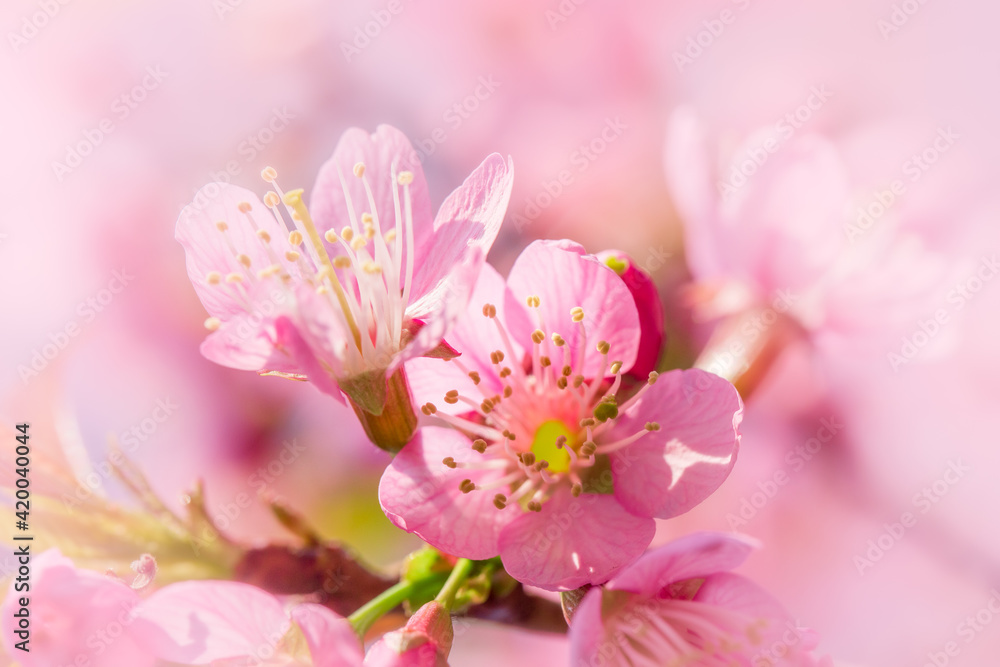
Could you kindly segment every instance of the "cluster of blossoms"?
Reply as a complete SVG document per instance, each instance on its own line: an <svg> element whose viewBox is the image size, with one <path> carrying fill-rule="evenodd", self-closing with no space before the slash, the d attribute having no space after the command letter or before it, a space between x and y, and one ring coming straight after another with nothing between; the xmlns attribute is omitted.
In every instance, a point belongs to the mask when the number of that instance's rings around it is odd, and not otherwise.
<svg viewBox="0 0 1000 667"><path fill-rule="evenodd" d="M177 237L186 250L189 276L210 317L202 354L223 365L308 381L325 393L351 405L373 443L395 454L378 487L380 505L393 524L427 541L447 566L423 577L409 576L348 618L308 599L276 596L249 584L232 581L183 581L145 592L152 575L148 559L133 584L82 570L54 551L34 563L34 595L54 594L33 612L51 617L50 628L75 627L80 634L75 643L57 635L35 637L36 651L23 664L71 664L73 656L59 646L88 644L95 630L117 624L119 637L90 664L400 665L446 665L453 637L451 615L479 602L470 582L500 570L522 584L561 593L570 627L573 665L820 665L811 652L816 643L765 592L731 572L752 548L741 538L710 534L690 536L649 551L658 519L669 519L692 509L719 488L736 462L744 406L733 384L701 369L654 371L664 340L662 311L653 282L620 251L593 255L571 241L535 241L522 252L505 280L485 260L506 213L514 173L510 160L492 154L447 198L434 218L419 161L406 137L384 125L373 135L351 129L321 170L307 207L301 190L282 191L272 168L261 174L271 188L263 198L236 186L213 184L203 189L178 220ZM405 625L363 649L372 621L404 602L416 609ZM16 629L4 612L4 639L10 649Z"/></svg>

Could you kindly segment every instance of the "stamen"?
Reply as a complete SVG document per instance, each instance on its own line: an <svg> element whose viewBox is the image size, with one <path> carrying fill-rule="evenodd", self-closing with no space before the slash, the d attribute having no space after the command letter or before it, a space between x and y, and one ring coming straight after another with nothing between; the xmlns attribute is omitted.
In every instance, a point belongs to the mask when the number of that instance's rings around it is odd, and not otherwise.
<svg viewBox="0 0 1000 667"><path fill-rule="evenodd" d="M222 323L220 319L215 317L209 317L204 321L204 325L206 329L213 332L219 329Z"/></svg>
<svg viewBox="0 0 1000 667"><path fill-rule="evenodd" d="M241 253L242 254L237 255L237 261L245 267L248 268L251 266L251 260L249 256Z"/></svg>
<svg viewBox="0 0 1000 667"><path fill-rule="evenodd" d="M503 493L499 493L494 496L493 504L498 510L502 510L506 508L507 502L507 498Z"/></svg>
<svg viewBox="0 0 1000 667"><path fill-rule="evenodd" d="M249 202L243 201L238 204L238 210L243 213L248 213L252 210L252 206Z"/></svg>
<svg viewBox="0 0 1000 667"><path fill-rule="evenodd" d="M359 162L354 165L353 170L354 175L359 178L363 177L365 172L365 163Z"/></svg>
<svg viewBox="0 0 1000 667"><path fill-rule="evenodd" d="M472 449L480 453L485 453L487 449L487 442L482 439L475 439L472 444Z"/></svg>
<svg viewBox="0 0 1000 667"><path fill-rule="evenodd" d="M222 276L220 272L216 271L211 271L206 275L205 282L210 285L218 285L222 280Z"/></svg>
<svg viewBox="0 0 1000 667"><path fill-rule="evenodd" d="M596 450L602 454L607 454L621 449L631 444L643 436L650 432L655 432L660 430L660 425L656 422L647 422L643 429L632 435L617 441L600 445Z"/></svg>
<svg viewBox="0 0 1000 667"><path fill-rule="evenodd" d="M266 230L262 229L257 229L256 234L260 240L264 243L270 243L271 239L270 234Z"/></svg>
<svg viewBox="0 0 1000 667"><path fill-rule="evenodd" d="M301 232L297 230L294 230L289 233L288 241L291 246L295 247L300 246L303 242L303 236Z"/></svg>
<svg viewBox="0 0 1000 667"><path fill-rule="evenodd" d="M324 234L324 238L328 243L335 244L339 240L335 230L329 228Z"/></svg>
<svg viewBox="0 0 1000 667"><path fill-rule="evenodd" d="M265 195L263 199L266 206L273 208L277 206L280 202L280 197L276 192L272 191L268 191Z"/></svg>
<svg viewBox="0 0 1000 667"><path fill-rule="evenodd" d="M225 279L227 283L239 283L243 282L244 278L242 274L233 272L227 275Z"/></svg>
<svg viewBox="0 0 1000 667"><path fill-rule="evenodd" d="M224 232L228 230L228 224L224 221L216 221L215 225L219 232Z"/></svg>
<svg viewBox="0 0 1000 667"><path fill-rule="evenodd" d="M473 492L477 488L471 479L466 479L461 482L459 489L466 494Z"/></svg>
<svg viewBox="0 0 1000 667"><path fill-rule="evenodd" d="M267 166L262 170L261 175L262 179L268 183L272 183L276 180L277 176L277 171L273 167Z"/></svg>
<svg viewBox="0 0 1000 667"><path fill-rule="evenodd" d="M285 252L285 258L290 262L294 263L298 261L301 256L299 252L292 250L290 250Z"/></svg>

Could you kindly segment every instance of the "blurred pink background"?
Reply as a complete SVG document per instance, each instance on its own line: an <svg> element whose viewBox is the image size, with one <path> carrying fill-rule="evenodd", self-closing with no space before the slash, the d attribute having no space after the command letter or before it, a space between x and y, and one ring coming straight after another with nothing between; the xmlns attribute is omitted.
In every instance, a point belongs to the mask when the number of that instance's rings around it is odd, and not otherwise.
<svg viewBox="0 0 1000 667"><path fill-rule="evenodd" d="M0 414L6 424L29 421L39 449L76 442L70 462L81 478L105 460L108 434L141 433L131 454L163 497L176 504L197 478L205 479L210 508L224 517L238 495L268 489L303 511L326 536L353 545L367 561L388 568L419 542L395 530L380 512L374 490L387 458L368 444L351 413L307 385L218 367L199 355L205 315L185 275L183 249L172 239L175 217L202 184L222 178L264 192L259 170L273 165L285 188L308 187L344 129L390 123L405 131L423 155L435 207L490 151L513 156L516 185L504 229L489 259L502 271L532 238L574 238L594 253L610 246L629 251L660 285L672 338L665 364L689 366L703 337L687 306L683 223L668 189L664 160L670 118L682 106L700 116L719 155L732 155L751 134L793 116L796 136L823 134L845 157L854 209L874 199L944 130L957 137L892 211L934 257L940 273L897 273L890 287L920 286L921 301L901 316L902 335L917 329L955 285L1000 247L993 186L1000 134L996 132L999 6L986 2L726 0L616 3L587 0L485 2L378 0L341 4L304 0L10 1L0 11L4 30L0 242L0 304L5 316ZM895 332L880 342L866 335L830 348L821 363L808 350L790 349L748 405L740 457L730 481L696 511L661 525L662 539L699 529L740 530L764 541L744 572L775 593L803 624L816 628L839 666L925 665L951 641L961 649L946 664L979 667L1000 655L1000 620L967 625L1000 589L1000 488L994 480L1000 461L994 420L1000 392L996 330L1000 285L986 282L928 347L897 371L885 359L901 340ZM566 662L566 640L474 624L456 643L451 664L480 666ZM225 517L232 535L247 541L288 538L262 508L255 505ZM868 568L857 565L905 510L919 519ZM823 420L837 421L834 437L805 455L795 450L816 436ZM116 481L102 475L93 491L129 503ZM916 496L955 471L924 512ZM864 307L865 282L845 309Z"/></svg>

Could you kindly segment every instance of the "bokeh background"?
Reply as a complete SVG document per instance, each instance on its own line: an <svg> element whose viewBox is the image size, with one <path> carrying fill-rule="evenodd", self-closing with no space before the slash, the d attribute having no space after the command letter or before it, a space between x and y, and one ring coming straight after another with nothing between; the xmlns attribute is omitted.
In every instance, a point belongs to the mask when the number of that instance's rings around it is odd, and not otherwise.
<svg viewBox="0 0 1000 667"><path fill-rule="evenodd" d="M678 108L700 117L718 155L729 155L760 127L771 128L821 90L823 101L797 122L798 136L822 135L841 152L849 169L853 210L876 197L943 130L957 138L893 209L941 271L897 271L889 288L920 286L922 299L902 315L904 336L941 305L950 289L1000 248L993 188L1000 147L998 88L1000 6L981 0L869 0L549 1L367 0L341 4L306 0L9 0L3 5L0 239L0 308L4 314L0 412L6 425L27 420L51 471L115 502L132 502L105 466L109 436L137 431L129 454L164 499L178 508L197 479L203 480L210 510L233 537L251 544L289 538L257 502L239 508L236 498L272 492L302 511L325 536L351 544L369 563L389 568L418 543L389 526L373 493L386 458L366 442L351 414L307 385L220 368L199 356L205 315L187 279L173 227L179 211L205 182L222 179L262 191L261 168L274 165L284 188L307 187L345 128L392 123L410 136L424 161L435 207L490 151L512 155L517 173L507 221L490 259L502 272L534 238L573 238L594 252L613 246L629 252L660 286L672 340L663 366L691 365L705 335L691 306L682 217L664 171L669 126ZM744 570L779 597L801 622L821 632L823 649L844 666L926 665L952 641L959 649L946 664L979 667L1000 656L1000 622L986 604L1000 595L1000 507L996 327L1000 285L987 282L912 361L894 370L885 355L901 345L896 331L843 344L816 369L808 350L790 348L748 403L741 454L733 475L716 495L687 516L662 524L658 541L697 529L742 530L764 544ZM566 656L565 639L474 624L452 652L454 665L559 664ZM915 498L957 468L912 529L887 541L885 526L921 506ZM807 458L794 452L832 420L837 434Z"/></svg>

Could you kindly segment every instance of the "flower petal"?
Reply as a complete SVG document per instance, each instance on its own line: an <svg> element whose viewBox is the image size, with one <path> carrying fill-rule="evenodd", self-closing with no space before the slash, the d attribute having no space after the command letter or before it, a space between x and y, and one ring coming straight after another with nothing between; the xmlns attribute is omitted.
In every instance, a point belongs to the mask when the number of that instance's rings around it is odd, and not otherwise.
<svg viewBox="0 0 1000 667"><path fill-rule="evenodd" d="M548 590L572 590L587 584L597 585L603 583L641 555L652 539L656 523L651 519L635 516L627 512L612 496L588 494L575 498L567 492L562 492L545 502L540 512L527 512L500 532L499 545L503 565L510 575L521 582Z"/></svg>
<svg viewBox="0 0 1000 667"><path fill-rule="evenodd" d="M474 559L492 558L498 554L497 540L501 528L516 517L516 509L498 510L493 506L494 492L478 490L465 495L458 487L465 478L477 484L484 484L501 477L503 473L496 470L449 468L441 462L446 457L452 457L458 462L484 461L483 455L472 450L468 438L450 429L430 426L420 429L414 439L395 457L382 476L379 487L379 499L384 512L395 525L420 537L440 550L456 556Z"/></svg>
<svg viewBox="0 0 1000 667"><path fill-rule="evenodd" d="M495 366L489 362L491 352L498 349L506 349L495 323L482 314L484 304L493 304L497 309L497 320L502 323L518 318L526 320L525 308L511 299L508 304L508 291L504 280L490 264L484 264L464 313L448 336L448 341L461 355L458 360L468 371L478 373L480 378L478 387L457 364L434 359L417 358L407 361L406 366L414 398L417 405L432 401L439 410L453 414L467 413L470 409L466 403L450 405L441 401L448 391L457 390L463 396L474 399L501 394L503 387ZM524 353L523 348L512 340L515 354L520 357Z"/></svg>
<svg viewBox="0 0 1000 667"><path fill-rule="evenodd" d="M224 281L218 284L208 284L207 279L211 272L217 272L224 278L231 274L243 275L246 289L253 290L252 285L258 282L257 271L278 263L294 280L301 277L298 265L285 260L285 252L292 249L288 242L288 232L252 191L223 183L210 183L196 194L194 201L181 212L175 227L175 237L185 249L188 275L202 303L211 315L225 321L239 314L259 310L256 298L245 299L241 294L240 286ZM258 235L259 230L265 232L270 240L266 245ZM269 297L269 291L255 291L256 297ZM249 268L239 261L241 254L249 261ZM225 222L226 229L222 232L217 225ZM248 203L250 207L247 212L241 211Z"/></svg>
<svg viewBox="0 0 1000 667"><path fill-rule="evenodd" d="M672 583L694 578L702 578L721 572L728 572L743 563L755 547L756 543L742 536L713 532L699 532L676 539L663 546L649 551L608 583L606 588L650 595L656 595L664 587Z"/></svg>
<svg viewBox="0 0 1000 667"><path fill-rule="evenodd" d="M218 660L255 656L259 658L263 652L273 651L290 627L290 622L277 598L251 585L225 581L187 581L169 585L155 593L137 607L133 633L163 661L202 665Z"/></svg>
<svg viewBox="0 0 1000 667"><path fill-rule="evenodd" d="M291 617L302 631L310 650L313 667L360 667L364 658L362 645L349 622L322 605L310 603L296 605L290 612Z"/></svg>
<svg viewBox="0 0 1000 667"><path fill-rule="evenodd" d="M382 234L396 227L399 234L404 228L396 219L393 189L399 187L392 179L392 172L411 171L414 179L409 187L411 196L414 231L430 230L432 226L431 206L423 171L416 153L406 136L400 130L388 125L380 125L372 135L360 128L351 128L343 134L332 156L320 169L310 200L310 212L321 235L331 228L339 233L342 227L350 225L349 208L344 195L345 185L350 199L350 207L359 221L363 212L377 213ZM354 166L359 163L365 164L365 176L371 188L376 211L373 210L362 180L354 175Z"/></svg>
<svg viewBox="0 0 1000 667"><path fill-rule="evenodd" d="M492 246L504 219L513 185L513 162L495 153L487 157L443 203L434 221L433 230L426 230L415 238L415 253L419 260L415 268L411 290L412 299L416 300L429 294L461 261L471 247L481 248L484 259Z"/></svg>
<svg viewBox="0 0 1000 667"><path fill-rule="evenodd" d="M512 294L523 304L528 296L540 297L538 312L544 323L549 356L555 359L561 358L548 340L552 333L559 333L566 341L576 360L577 350L583 342L580 333L580 326L572 321L571 310L579 306L583 309L586 332L584 363L582 368L574 368L574 372L591 378L600 373L601 357L593 348L600 340L610 343L610 360L622 361L622 371L628 371L635 361L641 332L635 303L626 285L616 273L593 256L584 254L582 246L566 241L535 241L522 252L512 268L508 281ZM523 329L511 321L512 332L519 341L527 341L538 323L533 321Z"/></svg>
<svg viewBox="0 0 1000 667"><path fill-rule="evenodd" d="M696 369L671 371L661 375L639 400L617 419L614 429L601 437L603 443L626 437L642 430L647 422L657 422L661 429L646 434L630 445L611 454L615 495L625 508L638 515L666 519L688 511L714 492L728 476L735 462L740 437L738 427L742 419L743 408L741 399L733 386L716 375Z"/></svg>

